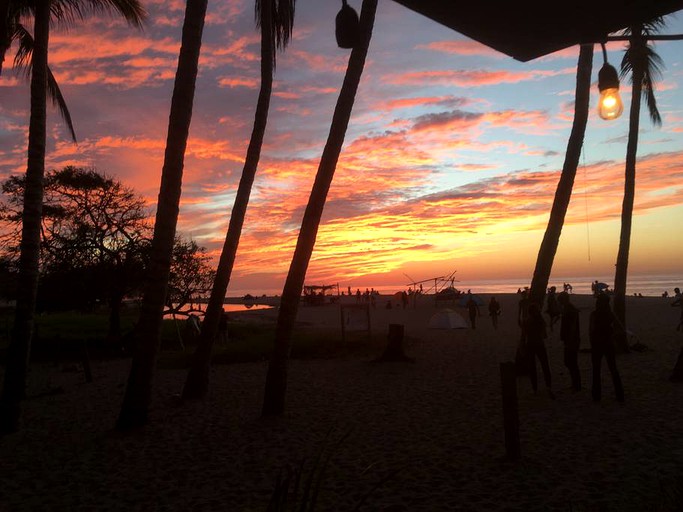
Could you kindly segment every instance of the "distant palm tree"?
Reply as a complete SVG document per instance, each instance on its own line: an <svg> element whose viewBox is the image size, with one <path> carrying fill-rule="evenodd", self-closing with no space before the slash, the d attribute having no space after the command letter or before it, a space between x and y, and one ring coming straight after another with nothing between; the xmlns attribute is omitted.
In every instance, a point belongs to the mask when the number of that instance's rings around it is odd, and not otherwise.
<svg viewBox="0 0 683 512"><path fill-rule="evenodd" d="M657 18L651 21L635 25L625 32L629 38L629 43L621 63L621 75L623 79L629 73L632 85L632 98L630 110L629 129L626 157L624 195L622 207L620 239L616 265L614 288L614 308L615 314L621 324L617 338L617 345L620 351L629 351L626 332L627 327L625 301L629 253L635 192L636 166L641 98L645 99L652 124L657 126L661 125L661 117L657 107L654 93L656 80L661 76L662 60L650 45L647 39L664 26L663 18Z"/></svg>
<svg viewBox="0 0 683 512"><path fill-rule="evenodd" d="M378 0L363 0L360 17L359 40L352 50L348 63L347 70L335 109L328 138L321 158L315 180L304 215L294 254L282 294L275 335L274 346L267 373L262 412L264 416L284 414L287 379L287 367L291 344L292 331L296 316L307 269L313 251L324 206L341 151L364 66L371 38Z"/></svg>
<svg viewBox="0 0 683 512"><path fill-rule="evenodd" d="M182 33L182 40L175 79L170 112L167 139L147 278L143 288L143 298L137 330L137 339L130 373L123 402L116 425L117 429L126 431L143 425L147 422L152 388L153 375L160 342L160 335L179 210L185 153L193 107L193 103L207 4L207 0L187 0Z"/></svg>
<svg viewBox="0 0 683 512"><path fill-rule="evenodd" d="M571 196L584 138L588 118L593 54L593 44L581 45L577 68L574 113L574 120L568 143L562 172L557 187L554 200L545 234L538 255L530 290L530 300L542 306L544 301L547 287L565 218Z"/></svg>
<svg viewBox="0 0 683 512"><path fill-rule="evenodd" d="M19 287L12 333L7 355L7 363L0 403L0 433L17 431L21 410L21 401L24 397L33 326L38 280L43 191L46 143L46 112L48 81L48 46L51 15L68 23L84 18L89 12L119 12L130 23L139 26L146 15L138 0L47 0L29 3L16 1L34 16L34 46L32 54L31 79L31 111L29 124L28 153L19 270Z"/></svg>
<svg viewBox="0 0 683 512"><path fill-rule="evenodd" d="M228 228L209 301L202 324L198 343L182 394L183 399L196 399L203 398L208 390L209 371L212 346L217 335L225 296L233 267L252 186L258 165L266 127L272 89L273 73L276 63L276 48L284 49L289 42L293 26L294 16L295 0L256 0L255 6L257 26L261 28L261 86L256 109L252 133Z"/></svg>

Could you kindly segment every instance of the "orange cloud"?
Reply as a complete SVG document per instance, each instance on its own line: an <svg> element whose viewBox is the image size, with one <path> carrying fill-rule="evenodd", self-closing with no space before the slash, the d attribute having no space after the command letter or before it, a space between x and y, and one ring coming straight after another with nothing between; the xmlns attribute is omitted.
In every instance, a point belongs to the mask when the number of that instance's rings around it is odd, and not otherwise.
<svg viewBox="0 0 683 512"><path fill-rule="evenodd" d="M575 74L575 69L565 69L563 70L538 70L514 72L510 71L460 70L426 71L406 73L401 75L390 75L385 78L386 82L397 85L445 85L463 87L471 87L503 84L504 83L516 83L567 74Z"/></svg>

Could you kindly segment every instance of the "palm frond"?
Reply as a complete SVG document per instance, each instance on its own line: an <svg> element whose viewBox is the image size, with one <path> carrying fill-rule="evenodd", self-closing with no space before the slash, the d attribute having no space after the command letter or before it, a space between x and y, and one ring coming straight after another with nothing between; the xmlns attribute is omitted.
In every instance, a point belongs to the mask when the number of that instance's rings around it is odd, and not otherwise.
<svg viewBox="0 0 683 512"><path fill-rule="evenodd" d="M31 63L31 59L34 46L34 41L32 36L21 23L17 23L15 26L11 37L13 41L18 41L19 46L15 55L13 65L14 69L18 70L27 77L30 75Z"/></svg>
<svg viewBox="0 0 683 512"><path fill-rule="evenodd" d="M67 126L73 142L76 143L77 139L69 110L56 80L49 66L47 70L48 74L48 79L47 83L48 89L48 93L53 103L58 109L62 118Z"/></svg>
<svg viewBox="0 0 683 512"><path fill-rule="evenodd" d="M139 0L54 0L51 5L52 18L59 23L69 28L79 21L84 19L90 15L96 15L103 14L112 15L119 14L131 25L141 28L144 24L147 18L147 13Z"/></svg>
<svg viewBox="0 0 683 512"><path fill-rule="evenodd" d="M15 25L14 38L19 41L19 46L15 55L13 67L27 78L30 76L32 67L32 57L34 46L34 40L32 36L22 24ZM58 109L70 133L73 142L77 142L75 132L70 113L67 105L56 80L48 66L48 94L52 102Z"/></svg>
<svg viewBox="0 0 683 512"><path fill-rule="evenodd" d="M284 51L291 39L294 22L296 0L265 0L270 2L272 19L271 32L273 68L276 64L276 50ZM264 0L255 0L255 21L257 29L262 29L262 3Z"/></svg>
<svg viewBox="0 0 683 512"><path fill-rule="evenodd" d="M656 102L655 91L657 81L661 79L664 66L662 59L648 42L648 38L656 33L666 25L662 17L658 17L639 26L631 27L623 32L630 37L630 42L626 49L622 60L620 74L622 79L629 76L631 84L635 81L640 81L641 94L646 103L651 121L656 126L661 126L662 120Z"/></svg>

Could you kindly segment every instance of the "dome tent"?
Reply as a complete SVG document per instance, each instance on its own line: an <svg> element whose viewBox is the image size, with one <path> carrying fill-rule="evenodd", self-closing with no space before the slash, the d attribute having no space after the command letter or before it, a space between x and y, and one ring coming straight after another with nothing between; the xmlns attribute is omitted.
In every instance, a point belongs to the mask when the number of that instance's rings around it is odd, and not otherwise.
<svg viewBox="0 0 683 512"><path fill-rule="evenodd" d="M445 308L435 313L430 319L428 324L428 328L433 329L465 329L469 327L465 319L455 311L451 309Z"/></svg>

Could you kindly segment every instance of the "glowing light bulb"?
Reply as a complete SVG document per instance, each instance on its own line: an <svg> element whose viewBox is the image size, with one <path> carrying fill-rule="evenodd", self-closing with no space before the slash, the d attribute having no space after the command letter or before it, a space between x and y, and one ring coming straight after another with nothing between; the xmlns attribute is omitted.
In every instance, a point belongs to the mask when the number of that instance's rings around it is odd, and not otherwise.
<svg viewBox="0 0 683 512"><path fill-rule="evenodd" d="M605 120L613 120L619 118L623 111L623 104L620 96L618 87L614 88L607 88L601 91L598 106L598 112L600 117Z"/></svg>

